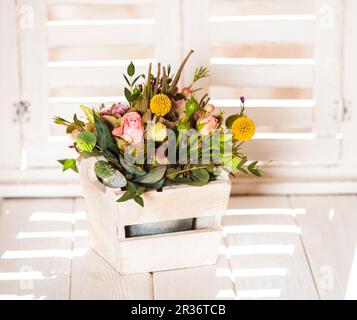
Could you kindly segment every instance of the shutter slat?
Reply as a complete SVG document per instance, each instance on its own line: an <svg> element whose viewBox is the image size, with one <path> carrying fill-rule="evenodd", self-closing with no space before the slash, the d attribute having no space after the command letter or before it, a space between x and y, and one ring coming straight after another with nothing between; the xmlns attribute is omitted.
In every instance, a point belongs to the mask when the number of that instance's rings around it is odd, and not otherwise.
<svg viewBox="0 0 357 320"><path fill-rule="evenodd" d="M268 42L291 43L302 43L306 44L313 43L315 39L314 26L316 21L312 20L290 21L281 21L277 20L269 21L246 21L242 20L222 22L215 19L211 18L211 39L213 44L232 43L255 43L260 42L264 43Z"/></svg>
<svg viewBox="0 0 357 320"><path fill-rule="evenodd" d="M107 21L108 24L101 24L101 21L96 24L90 24L86 25L82 20L83 25L49 25L48 32L48 41L49 47L91 46L96 46L132 44L152 44L154 37L154 20L139 20L127 24L123 21L117 20L118 24L111 24Z"/></svg>
<svg viewBox="0 0 357 320"><path fill-rule="evenodd" d="M126 84L123 75L126 71L127 66L122 66L100 67L59 67L49 68L49 84L51 88L60 87L100 87L117 85L118 87L123 88ZM147 65L136 65L137 74L143 73L147 72Z"/></svg>
<svg viewBox="0 0 357 320"><path fill-rule="evenodd" d="M155 53L155 49L154 46L149 44L145 45L135 44L137 45L103 46L84 46L62 47L50 48L49 53L49 57L50 61L61 61L102 60L129 59L143 59L149 57L153 57Z"/></svg>
<svg viewBox="0 0 357 320"><path fill-rule="evenodd" d="M333 164L338 162L338 152L331 152L331 150L338 150L340 142L336 139L318 139L314 138L308 139L298 139L299 134L296 134L296 138L292 139L258 139L252 140L244 146L244 147L250 160L257 159L264 161L287 161L297 164L302 164L306 165L311 164Z"/></svg>
<svg viewBox="0 0 357 320"><path fill-rule="evenodd" d="M49 20L68 20L107 19L138 19L149 18L153 16L154 7L150 5L143 5L139 6L131 5L122 5L114 4L112 5L98 4L75 5L71 4L65 5L55 5L49 6L49 13L48 11Z"/></svg>
<svg viewBox="0 0 357 320"><path fill-rule="evenodd" d="M261 65L223 64L212 64L210 68L212 75L211 83L214 85L229 86L256 86L279 87L286 87L309 88L313 86L314 80L314 70L313 65Z"/></svg>
<svg viewBox="0 0 357 320"><path fill-rule="evenodd" d="M271 1L263 0L241 0L237 1L227 0L211 0L211 14L218 16L225 16L230 15L233 13L238 13L241 15L252 15L285 14L305 14L314 13L314 0L269 0Z"/></svg>

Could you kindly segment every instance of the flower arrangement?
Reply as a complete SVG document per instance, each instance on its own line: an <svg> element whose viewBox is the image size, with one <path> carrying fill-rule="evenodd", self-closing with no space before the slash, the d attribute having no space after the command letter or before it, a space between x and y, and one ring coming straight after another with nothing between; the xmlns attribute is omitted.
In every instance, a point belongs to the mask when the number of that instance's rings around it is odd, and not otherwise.
<svg viewBox="0 0 357 320"><path fill-rule="evenodd" d="M257 161L249 163L241 148L242 144L252 138L255 133L256 127L253 120L247 117L245 110L245 97L240 97L241 105L240 112L224 120L223 112L217 112L208 95L204 94L198 99L201 89L197 85L200 79L208 77L210 72L204 67L196 68L191 85L180 89L178 85L182 72L193 51L191 50L182 63L176 74L172 74L171 66L162 66L159 62L154 76L151 63L147 75L141 74L136 76L134 63L130 63L124 76L127 86L123 92L127 101L108 106L102 105L97 110L81 105L85 118L80 120L75 113L72 122L55 116L55 123L66 126L67 133L74 139L72 147L79 153L79 158L60 160L64 171L70 169L78 172L76 163L81 160L93 157L97 159L94 170L99 181L109 188L120 189L121 193L118 202L133 200L144 207L143 193L150 190L162 191L164 186L183 184L194 186L202 186L216 179L224 172L234 175L240 172L260 177L262 173Z"/></svg>

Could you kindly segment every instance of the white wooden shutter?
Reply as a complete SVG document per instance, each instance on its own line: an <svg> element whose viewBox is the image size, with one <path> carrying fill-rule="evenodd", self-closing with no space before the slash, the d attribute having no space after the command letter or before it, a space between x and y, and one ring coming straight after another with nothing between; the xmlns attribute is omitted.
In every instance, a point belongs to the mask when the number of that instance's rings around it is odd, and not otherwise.
<svg viewBox="0 0 357 320"><path fill-rule="evenodd" d="M196 51L184 75L184 81L189 83L196 65L208 65L211 71L211 78L204 83L217 106L223 108L227 116L239 110L239 96L246 96L249 115L256 120L258 127L256 138L246 146L250 159L273 160L275 164L331 165L339 163L341 147L340 124L342 114L342 45L344 0L202 0L198 1L184 0L19 0L20 5L34 8L34 27L30 30L20 30L21 60L21 85L24 99L31 102L31 122L25 126L25 145L28 167L46 167L56 165L55 159L71 156L71 152L67 147L69 141L60 128L51 124L51 116L61 115L67 118L76 111L81 103L95 106L101 102L112 102L121 99L124 84L122 74L129 60L133 59L138 69L144 71L151 60L159 60L176 66L188 50L192 48Z"/></svg>
<svg viewBox="0 0 357 320"><path fill-rule="evenodd" d="M124 79L122 74L126 72L127 66L132 59L138 72L146 73L149 64L158 56L177 67L181 56L180 43L171 39L180 39L179 16L179 1L143 0L21 0L21 5L28 5L34 8L34 28L28 32L21 32L22 79L24 95L31 103L32 112L31 122L26 125L26 149L28 167L49 167L57 165L55 159L75 156L73 150L68 149L69 139L64 133L64 128L52 124L51 120L56 114L70 120L74 112L80 113L79 104L85 104L91 107L97 107L101 103L111 103L123 100Z"/></svg>
<svg viewBox="0 0 357 320"><path fill-rule="evenodd" d="M1 45L0 54L0 82L1 112L0 139L0 168L19 168L21 159L21 128L19 122L15 122L15 109L13 104L20 100L18 73L17 47L16 34L17 30L16 19L16 7L14 1L10 0L2 0L0 3L0 41Z"/></svg>
<svg viewBox="0 0 357 320"><path fill-rule="evenodd" d="M254 140L246 145L250 159L274 160L275 164L317 164L321 165L336 164L339 158L338 124L341 110L342 58L342 25L343 1L335 0L303 0L299 1L285 0L216 0L194 1L184 0L184 45L187 49L191 47L198 49L197 63L208 64L212 75L207 85L216 105L223 107L227 116L239 111L239 96L247 97L247 112L257 122L258 132Z"/></svg>

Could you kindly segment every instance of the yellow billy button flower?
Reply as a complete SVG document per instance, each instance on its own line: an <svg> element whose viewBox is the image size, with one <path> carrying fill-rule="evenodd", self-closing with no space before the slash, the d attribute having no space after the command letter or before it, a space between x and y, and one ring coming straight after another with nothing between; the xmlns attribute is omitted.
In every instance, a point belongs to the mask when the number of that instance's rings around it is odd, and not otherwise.
<svg viewBox="0 0 357 320"><path fill-rule="evenodd" d="M154 141L161 142L165 140L167 136L167 129L165 125L161 123L157 123L151 127L148 132L148 135L150 139Z"/></svg>
<svg viewBox="0 0 357 320"><path fill-rule="evenodd" d="M155 115L163 117L164 116L170 111L172 104L170 98L164 94L158 94L154 96L153 97L150 102L150 108L151 110Z"/></svg>
<svg viewBox="0 0 357 320"><path fill-rule="evenodd" d="M235 138L240 141L247 141L251 139L254 135L256 130L256 126L253 120L247 117L243 116L238 118L233 122L232 127L232 132Z"/></svg>

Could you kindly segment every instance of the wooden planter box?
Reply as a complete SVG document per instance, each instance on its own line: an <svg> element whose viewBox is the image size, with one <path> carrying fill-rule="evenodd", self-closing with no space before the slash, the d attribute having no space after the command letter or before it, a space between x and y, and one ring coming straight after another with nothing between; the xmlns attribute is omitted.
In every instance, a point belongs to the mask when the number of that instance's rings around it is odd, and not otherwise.
<svg viewBox="0 0 357 320"><path fill-rule="evenodd" d="M117 270L124 274L147 272L204 265L215 264L217 259L219 245L222 237L221 224L221 217L227 207L230 193L230 183L228 178L212 182L202 187L180 186L167 187L163 192L152 191L143 195L145 208L141 207L132 200L122 203L116 203L121 191L107 188L97 180L93 168L95 159L81 161L80 170L83 193L86 200L92 248ZM196 230L127 238L125 228L127 226L182 219L196 218Z"/></svg>

